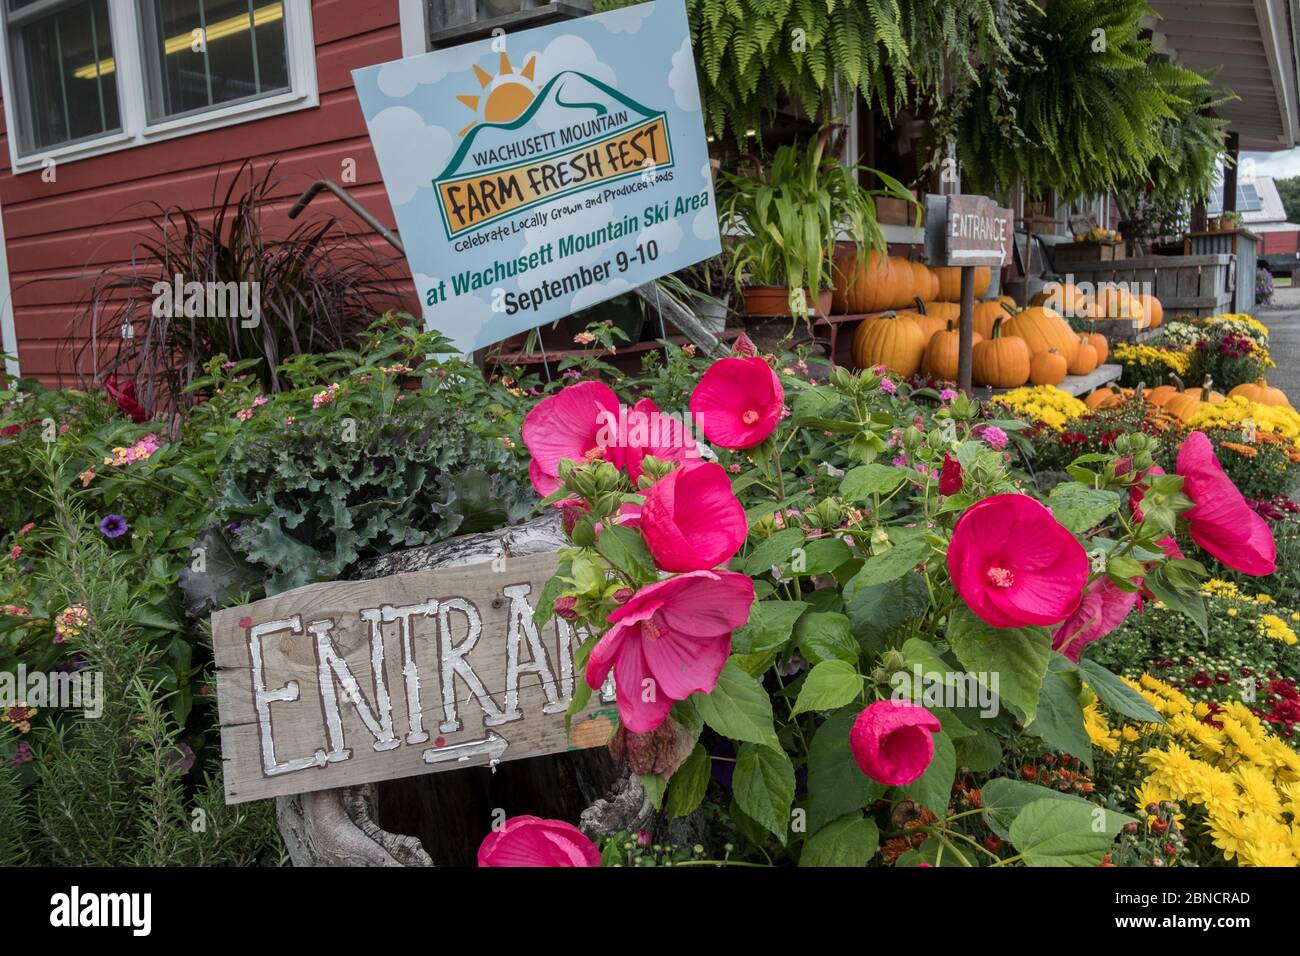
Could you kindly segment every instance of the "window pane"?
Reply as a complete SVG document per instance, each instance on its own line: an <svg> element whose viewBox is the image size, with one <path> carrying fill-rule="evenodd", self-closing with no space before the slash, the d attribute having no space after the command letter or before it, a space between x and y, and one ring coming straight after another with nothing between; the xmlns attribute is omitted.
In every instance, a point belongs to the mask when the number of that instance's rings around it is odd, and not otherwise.
<svg viewBox="0 0 1300 956"><path fill-rule="evenodd" d="M150 117L154 121L286 90L290 88L282 3L253 0L145 0L145 44L148 52Z"/></svg>
<svg viewBox="0 0 1300 956"><path fill-rule="evenodd" d="M120 127L115 68L106 0L88 0L47 15L12 30L10 37L15 60L14 87L21 97L20 145L25 154L115 130Z"/></svg>

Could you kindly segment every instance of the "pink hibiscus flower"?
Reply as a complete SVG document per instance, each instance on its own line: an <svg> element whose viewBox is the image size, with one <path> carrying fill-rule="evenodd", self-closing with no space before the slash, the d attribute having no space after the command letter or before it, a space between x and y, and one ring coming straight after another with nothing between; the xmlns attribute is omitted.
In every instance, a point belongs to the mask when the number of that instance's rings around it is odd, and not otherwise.
<svg viewBox="0 0 1300 956"><path fill-rule="evenodd" d="M889 786L903 786L920 778L933 760L935 749L933 735L941 730L940 720L926 709L908 700L876 700L858 715L850 732L850 748L862 772L874 780Z"/></svg>
<svg viewBox="0 0 1300 956"><path fill-rule="evenodd" d="M1251 575L1262 576L1274 574L1276 553L1274 538L1267 522L1249 507L1240 492L1223 471L1209 439L1202 432L1192 432L1178 452L1176 471L1184 478L1183 491L1195 506L1185 513L1193 540L1202 548L1231 568Z"/></svg>
<svg viewBox="0 0 1300 956"><path fill-rule="evenodd" d="M1042 504L1027 495L1003 494L981 500L967 510L956 523L946 561L955 586L971 610L990 625L1001 628L1056 625L1070 615L1079 604L1089 571L1088 557L1076 539Z"/></svg>
<svg viewBox="0 0 1300 956"><path fill-rule="evenodd" d="M695 442L680 418L662 412L652 399L641 399L627 413L617 442L622 450L622 462L635 488L642 472L642 460L649 455L664 461L679 463L689 459L698 459L699 455Z"/></svg>
<svg viewBox="0 0 1300 956"><path fill-rule="evenodd" d="M1103 576L1093 581L1088 587L1074 612L1052 633L1052 647L1077 664L1084 648L1117 628L1124 620L1138 599L1138 592L1123 591L1108 577Z"/></svg>
<svg viewBox="0 0 1300 956"><path fill-rule="evenodd" d="M633 733L647 733L664 721L675 701L687 698L696 691L711 692L730 652L732 632L746 622L755 594L751 578L736 573L701 570L669 578L642 588L607 618L614 626L594 646L587 667L585 677L592 689L600 688L612 668L615 675L620 720Z"/></svg>
<svg viewBox="0 0 1300 956"><path fill-rule="evenodd" d="M600 853L592 841L577 828L563 821L544 819L529 815L521 815L510 819L484 839L478 851L477 858L479 867L597 867L601 865Z"/></svg>
<svg viewBox="0 0 1300 956"><path fill-rule="evenodd" d="M715 361L701 378L691 396L690 409L694 419L709 440L722 447L735 450L757 446L769 436L783 416L784 392L776 373L759 357L728 357Z"/></svg>
<svg viewBox="0 0 1300 956"><path fill-rule="evenodd" d="M559 463L566 459L579 464L607 457L617 466L622 466L621 456L617 454L617 431L606 424L602 412L612 414L616 422L620 403L617 396L605 383L586 381L568 387L538 403L527 413L522 428L522 437L532 457L529 468L532 483L539 496L548 496L560 487Z"/></svg>
<svg viewBox="0 0 1300 956"><path fill-rule="evenodd" d="M743 544L747 534L747 523L743 507L734 494L726 472L718 463L691 463L668 474L648 490L640 515L641 532L658 567L665 571L684 572L713 568L733 557Z"/></svg>

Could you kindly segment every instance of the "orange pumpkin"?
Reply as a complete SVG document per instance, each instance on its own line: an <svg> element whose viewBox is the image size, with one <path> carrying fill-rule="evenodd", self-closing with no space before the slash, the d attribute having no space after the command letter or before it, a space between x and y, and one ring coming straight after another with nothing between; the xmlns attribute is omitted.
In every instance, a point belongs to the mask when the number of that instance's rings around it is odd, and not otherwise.
<svg viewBox="0 0 1300 956"><path fill-rule="evenodd" d="M922 263L913 261L908 261L912 274L913 296L921 300L933 298L933 293L937 291L937 281L932 275L928 267Z"/></svg>
<svg viewBox="0 0 1300 956"><path fill-rule="evenodd" d="M1138 298L1133 296L1123 287L1112 284L1104 284L1097 291L1093 299L1090 316L1097 319L1129 319L1137 322L1139 329L1147 325L1146 315L1142 303Z"/></svg>
<svg viewBox="0 0 1300 956"><path fill-rule="evenodd" d="M1225 396L1211 390L1211 379L1207 375L1201 388L1194 390L1183 390L1181 381L1175 378L1180 387L1175 393L1164 400L1161 406L1168 412L1184 422L1188 421L1200 408L1207 404L1217 404L1226 400Z"/></svg>
<svg viewBox="0 0 1300 956"><path fill-rule="evenodd" d="M937 332L930 338L923 356L922 369L932 376L947 381L954 381L958 378L960 354L960 333L956 322L949 319L944 330ZM972 346L983 341L983 337L977 332L972 331Z"/></svg>
<svg viewBox="0 0 1300 956"><path fill-rule="evenodd" d="M960 302L960 287L961 267L935 267L931 270L936 274L939 280L939 292L935 297L941 301ZM991 283L991 268L986 266L982 266L975 269L975 298L980 299L986 294Z"/></svg>
<svg viewBox="0 0 1300 956"><path fill-rule="evenodd" d="M1029 380L1032 385L1058 385L1062 383L1067 373L1067 363L1065 358L1057 349L1053 348L1046 351L1037 353L1031 358Z"/></svg>
<svg viewBox="0 0 1300 956"><path fill-rule="evenodd" d="M924 309L927 314L941 319L957 321L960 316L960 303L956 303L932 300L923 302Z"/></svg>
<svg viewBox="0 0 1300 956"><path fill-rule="evenodd" d="M880 365L890 368L903 378L909 377L919 371L925 348L924 333L913 319L895 314L888 314L862 322L855 333L852 352L855 361L859 367L868 369Z"/></svg>
<svg viewBox="0 0 1300 956"><path fill-rule="evenodd" d="M1037 306L1045 305L1063 315L1085 316L1091 307L1090 298L1072 283L1050 282L1031 299L1029 304Z"/></svg>
<svg viewBox="0 0 1300 956"><path fill-rule="evenodd" d="M1171 372L1168 376L1177 384L1173 385L1166 384L1157 386L1147 393L1146 397L1148 401L1162 408L1169 399L1183 390L1183 382L1177 375Z"/></svg>
<svg viewBox="0 0 1300 956"><path fill-rule="evenodd" d="M1291 403L1285 393L1281 389L1268 385L1265 379L1260 378L1257 382L1240 384L1228 392L1229 397L1244 397L1249 401L1261 404L1273 406L1291 407Z"/></svg>
<svg viewBox="0 0 1300 956"><path fill-rule="evenodd" d="M948 324L948 320L929 314L924 302L918 296L915 301L916 309L897 312L901 316L905 316L912 319L921 329L927 343L934 334L944 330Z"/></svg>
<svg viewBox="0 0 1300 956"><path fill-rule="evenodd" d="M986 338L991 337L992 327L995 321L1000 318L1009 318L1005 296L995 299L976 302L973 311L974 329Z"/></svg>
<svg viewBox="0 0 1300 956"><path fill-rule="evenodd" d="M1065 356L1068 364L1073 362L1079 345L1077 336L1062 317L1053 310L1040 306L1033 306L1014 312L1004 328L1006 334L1025 339L1031 354L1055 348Z"/></svg>
<svg viewBox="0 0 1300 956"><path fill-rule="evenodd" d="M1118 391L1108 386L1104 386L1093 390L1084 400L1086 406L1091 410L1098 410L1118 406L1124 402L1124 396Z"/></svg>
<svg viewBox="0 0 1300 956"><path fill-rule="evenodd" d="M1081 341L1086 341L1093 346L1097 353L1098 361L1098 366L1105 364L1109 354L1109 348L1107 339L1101 333L1093 332L1087 334L1081 338Z"/></svg>
<svg viewBox="0 0 1300 956"><path fill-rule="evenodd" d="M834 308L840 314L872 313L882 311L893 307L895 279L890 258L878 255L874 250L868 250L865 257L854 250L837 256L834 261L834 277L833 294Z"/></svg>
<svg viewBox="0 0 1300 956"><path fill-rule="evenodd" d="M1153 295L1144 293L1136 296L1143 308L1146 318L1148 328L1157 328L1163 323L1163 307L1159 300Z"/></svg>
<svg viewBox="0 0 1300 956"><path fill-rule="evenodd" d="M1086 336L1082 336L1079 340L1075 356L1068 364L1070 374L1083 376L1091 373L1098 367L1097 351L1088 341Z"/></svg>
<svg viewBox="0 0 1300 956"><path fill-rule="evenodd" d="M1002 334L1003 322L1000 318L994 323L991 336L974 346L972 350L972 378L976 383L993 387L1013 388L1023 385L1029 378L1031 357L1028 346L1023 339Z"/></svg>

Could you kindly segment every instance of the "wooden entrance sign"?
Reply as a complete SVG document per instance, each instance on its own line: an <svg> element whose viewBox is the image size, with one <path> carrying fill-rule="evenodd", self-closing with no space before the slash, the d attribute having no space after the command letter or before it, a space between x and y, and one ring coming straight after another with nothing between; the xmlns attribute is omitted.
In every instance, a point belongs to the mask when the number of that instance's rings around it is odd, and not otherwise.
<svg viewBox="0 0 1300 956"><path fill-rule="evenodd" d="M314 584L212 615L226 803L340 787L603 745L612 737L618 718L610 682L572 722L572 739L565 731L564 713L583 675L573 667L578 634L558 617L539 629L532 618L538 597L559 562L556 553L546 553L368 580Z"/></svg>
<svg viewBox="0 0 1300 956"><path fill-rule="evenodd" d="M997 206L989 197L973 195L946 195L927 194L925 212L925 238L926 260L932 265L961 267L960 343L958 385L969 395L971 391L971 358L974 302L974 275L976 267L983 266L998 269L1013 257L1014 215L1012 210Z"/></svg>

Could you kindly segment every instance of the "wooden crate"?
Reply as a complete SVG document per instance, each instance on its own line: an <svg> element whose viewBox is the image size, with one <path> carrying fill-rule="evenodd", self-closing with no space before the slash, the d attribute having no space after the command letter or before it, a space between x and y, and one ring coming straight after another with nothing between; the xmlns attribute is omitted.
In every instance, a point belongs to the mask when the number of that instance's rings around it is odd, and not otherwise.
<svg viewBox="0 0 1300 956"><path fill-rule="evenodd" d="M1112 261L1125 258L1125 247L1124 243L1105 241L1085 241L1079 242L1064 243L1054 247L1054 258L1057 263Z"/></svg>
<svg viewBox="0 0 1300 956"><path fill-rule="evenodd" d="M1094 289L1106 283L1118 283L1135 292L1151 291L1159 300L1168 319L1179 313L1203 317L1231 311L1236 287L1236 259L1232 255L1221 253L1189 256L1149 256L1110 262L1085 263L1081 262L1066 263L1056 257L1055 265L1064 280L1075 284L1090 283Z"/></svg>
<svg viewBox="0 0 1300 956"><path fill-rule="evenodd" d="M911 227L915 225L917 214L917 206L913 203L890 197L881 197L876 199L876 207L877 219L880 224L885 224Z"/></svg>

